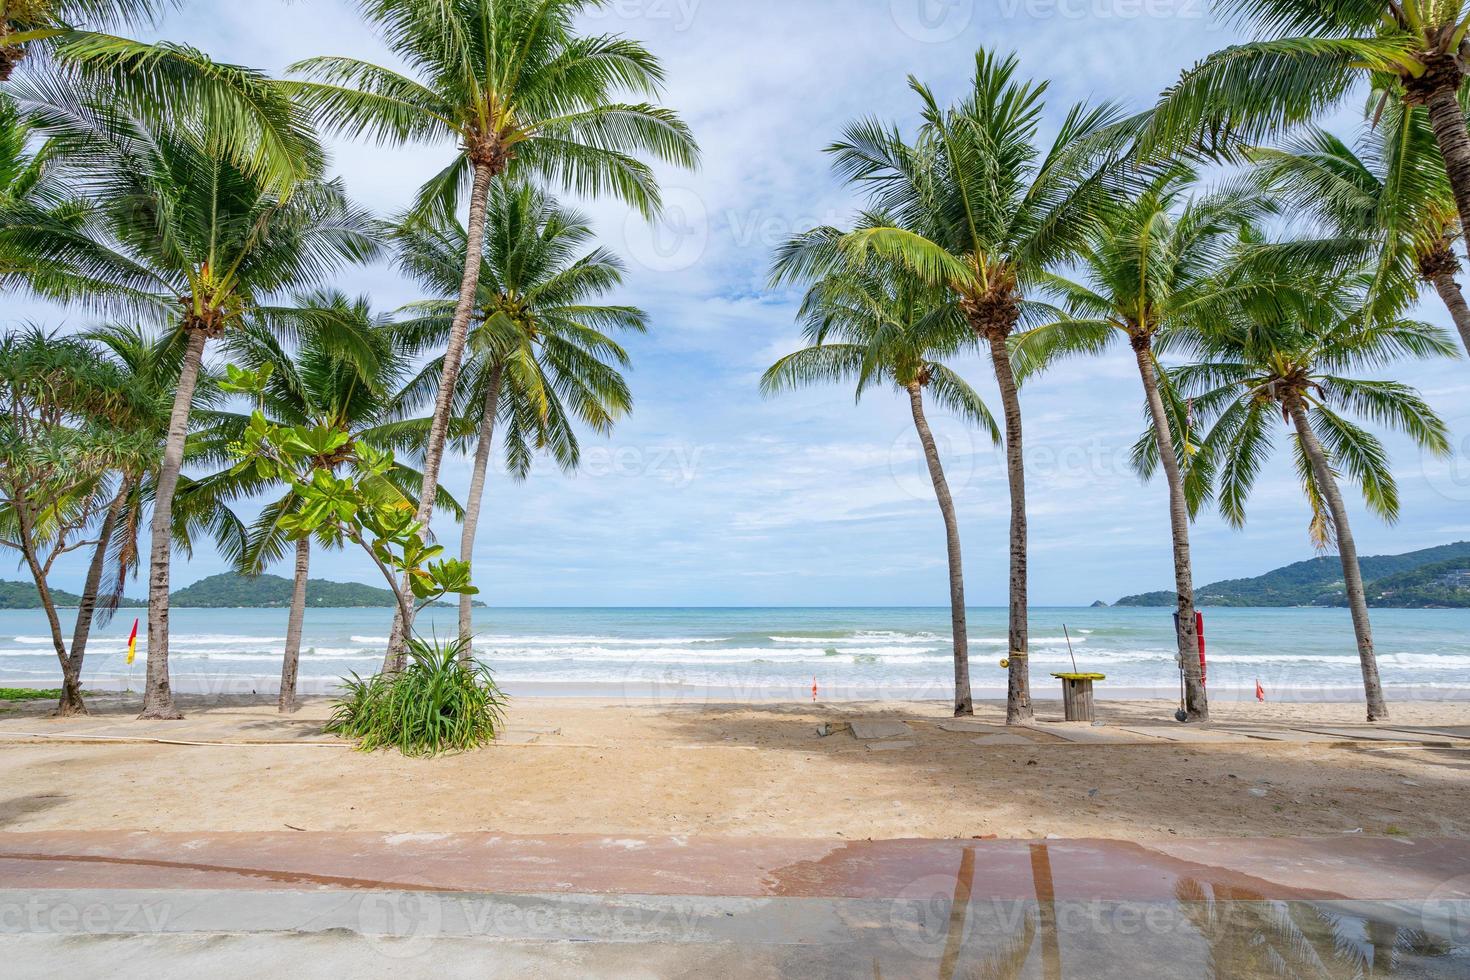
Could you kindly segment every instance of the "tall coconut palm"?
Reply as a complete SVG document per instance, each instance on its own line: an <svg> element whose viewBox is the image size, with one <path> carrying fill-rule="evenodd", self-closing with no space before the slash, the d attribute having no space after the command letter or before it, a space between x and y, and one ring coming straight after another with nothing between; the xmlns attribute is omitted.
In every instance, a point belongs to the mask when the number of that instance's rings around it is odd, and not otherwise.
<svg viewBox="0 0 1470 980"><path fill-rule="evenodd" d="M573 419L604 435L632 408L632 396L621 372L629 365L628 355L608 331L644 332L647 316L637 308L599 302L602 296L622 284L624 266L607 248L590 248L594 235L586 217L531 186L499 183L488 194L488 230L477 284L474 322L454 413L474 426L472 475L461 540L461 560L472 564L487 471L499 420L507 424L503 440L507 469L523 479L536 452L545 448L565 471L575 469L581 458ZM459 270L467 236L462 224L409 217L395 231L402 267L410 276L442 298L459 292ZM421 345L440 345L452 328L455 301L447 298L413 304L414 318L401 326ZM472 655L472 597L460 597L459 635L465 657ZM428 385L442 377L444 358L438 358L420 375Z"/></svg>
<svg viewBox="0 0 1470 980"><path fill-rule="evenodd" d="M584 36L575 33L575 18L602 5L601 0L464 0L427 4L411 0L357 0L360 9L417 78L352 58L326 57L299 63L293 70L310 78L290 87L326 123L342 131L394 145L419 140L454 143L459 151L452 163L423 187L418 210L453 215L466 186L469 190L466 248L423 471L430 490L422 498L417 518L428 524L476 297L490 185L506 171L550 181L589 196L611 192L647 215L659 209L659 191L652 172L635 154L693 167L698 153L688 129L672 111L649 104L615 102L616 93L627 89L655 96L664 77L658 61L638 42L614 35ZM397 648L405 631L399 631L390 645Z"/></svg>
<svg viewBox="0 0 1470 980"><path fill-rule="evenodd" d="M1398 382L1355 377L1347 373L1377 367L1396 357L1457 356L1457 350L1443 330L1423 322L1381 315L1364 303L1371 275L1326 275L1304 269L1303 280L1276 294L1242 303L1236 315L1191 339L1199 360L1172 372L1180 394L1193 397L1196 411L1214 423L1202 441L1194 466L1205 476L1226 520L1237 527L1245 521L1245 500L1275 441L1271 418L1278 413L1294 432L1294 456L1312 511L1311 535L1319 548L1338 547L1362 670L1369 721L1386 720L1389 713L1379 678L1369 616L1355 544L1338 479L1344 475L1360 485L1367 508L1388 521L1398 514L1398 491L1382 443L1343 413L1355 414L1402 432L1430 452L1449 454L1446 425L1411 387Z"/></svg>
<svg viewBox="0 0 1470 980"><path fill-rule="evenodd" d="M1162 373L1155 350L1157 340L1177 328L1206 322L1241 291L1243 284L1222 274L1241 231L1267 210L1259 195L1232 190L1188 200L1196 175L1179 165L1157 176L1141 194L1114 206L1077 254L1084 282L1049 274L1041 280L1061 301L1057 320L1021 334L1014 348L1018 376L1025 378L1063 357L1099 353L1124 337L1133 350L1153 431L1151 460L1160 463L1167 481L1179 623L1177 634L1179 662L1184 673L1187 712L1191 720L1208 720L1208 704L1191 625L1196 621L1189 538L1190 510L1185 484L1184 461L1175 448L1188 440L1160 390Z"/></svg>
<svg viewBox="0 0 1470 980"><path fill-rule="evenodd" d="M227 141L216 140L205 119L156 120L103 97L73 102L70 113L48 115L47 130L68 144L79 184L98 201L96 221L61 241L60 252L77 260L88 276L117 290L94 300L150 311L186 338L163 457L154 492L149 587L148 675L143 717L177 718L168 676L168 612L172 511L183 459L191 406L207 340L221 335L274 293L318 284L345 263L370 259L378 248L376 223L349 202L339 182L313 178L297 182L286 194L259 169L243 170L231 163ZM322 154L316 149L314 166L320 169Z"/></svg>
<svg viewBox="0 0 1470 980"><path fill-rule="evenodd" d="M1466 34L1470 24L1470 5L1464 0L1224 0L1221 8L1253 33L1255 39L1214 53L1183 73L1179 81L1163 94L1141 139L1145 153L1191 146L1213 151L1257 143L1290 127L1326 116L1354 91L1372 84L1382 100L1400 100L1409 107L1423 106L1445 164L1452 195L1462 220L1470 216L1470 135L1459 97L1467 73Z"/></svg>
<svg viewBox="0 0 1470 980"><path fill-rule="evenodd" d="M875 385L890 384L907 397L945 527L950 593L955 687L954 716L973 716L960 534L953 499L923 405L926 391L935 403L984 429L999 446L1001 431L981 398L955 370L941 361L975 345L961 309L948 291L925 283L900 266L876 267L868 265L831 272L810 285L799 311L809 346L781 358L765 372L760 387L768 395L804 385L856 380L858 398ZM778 256L777 278L784 277ZM870 224L887 224L881 217Z"/></svg>
<svg viewBox="0 0 1470 980"><path fill-rule="evenodd" d="M428 432L429 419L401 420L394 417L400 389L408 374L408 353L389 318L374 314L366 297L354 299L334 290L316 290L295 297L291 306L261 309L225 338L221 351L231 364L270 372L254 406L277 425L326 429L350 435L351 441L331 457L314 461L322 468L336 470L352 462L352 446L360 443L402 454L384 479L371 481L378 494L413 504L419 497L421 475L403 462ZM277 706L283 713L297 710L297 683L313 538L303 537L291 545L280 519L297 508L296 496L289 494L265 506L234 559L238 571L255 576L294 547L294 575ZM270 488L249 471L237 474L229 447L249 424L249 416L223 412L201 412L201 455L228 467L223 474L201 481L198 488L224 498L250 495ZM315 539L320 546L340 547L341 541L325 535ZM458 502L445 493L446 507L459 516Z"/></svg>
<svg viewBox="0 0 1470 980"><path fill-rule="evenodd" d="M26 56L30 47L77 35L79 27L101 28L152 22L165 10L178 5L178 0L0 0L0 83L9 80L15 68Z"/></svg>
<svg viewBox="0 0 1470 980"><path fill-rule="evenodd" d="M1375 125L1365 126L1354 147L1328 131L1309 126L1277 147L1256 148L1247 152L1255 164L1255 177L1266 190L1281 197L1298 214L1317 220L1323 233L1345 244L1360 242L1363 255L1375 262L1379 291L1394 296L1418 280L1432 286L1450 313L1464 345L1470 350L1470 308L1455 276L1461 267L1452 247L1462 230L1447 176L1423 108L1386 107Z"/></svg>
<svg viewBox="0 0 1470 980"><path fill-rule="evenodd" d="M1037 311L1026 295L1049 265L1067 259L1082 242L1106 197L1102 163L1127 131L1124 118L1110 105L1074 107L1065 117L1055 138L1045 147L1038 142L1046 85L1017 80L1016 57L1001 58L981 49L969 94L949 108L942 107L929 89L912 78L910 84L920 99L923 124L915 143L906 143L895 128L872 119L851 125L830 149L839 175L869 191L873 209L892 215L892 226L861 228L842 237L834 249L829 229L820 229L790 248L779 282L831 267L835 252L860 263L869 254L903 265L925 281L951 290L972 331L988 348L1002 401L1011 510L1010 553L1008 722L1021 723L1032 717L1029 683L1027 609L1027 526L1021 405L1006 343L1015 329Z"/></svg>

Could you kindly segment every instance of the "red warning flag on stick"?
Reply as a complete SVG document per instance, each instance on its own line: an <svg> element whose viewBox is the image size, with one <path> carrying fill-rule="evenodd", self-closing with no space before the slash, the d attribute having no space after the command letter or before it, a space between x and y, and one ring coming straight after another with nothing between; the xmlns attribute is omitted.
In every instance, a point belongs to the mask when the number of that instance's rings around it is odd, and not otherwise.
<svg viewBox="0 0 1470 980"><path fill-rule="evenodd" d="M1257 678L1255 689L1256 695L1256 699L1260 702L1264 703L1266 699L1265 692L1259 680Z"/></svg>

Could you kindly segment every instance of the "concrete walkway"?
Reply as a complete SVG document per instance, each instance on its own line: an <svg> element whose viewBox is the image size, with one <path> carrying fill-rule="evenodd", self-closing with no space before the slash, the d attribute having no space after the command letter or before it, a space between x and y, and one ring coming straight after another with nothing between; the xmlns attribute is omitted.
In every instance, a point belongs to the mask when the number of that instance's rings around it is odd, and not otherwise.
<svg viewBox="0 0 1470 980"><path fill-rule="evenodd" d="M1461 841L1364 838L1184 840L1149 847L1118 841L859 841L347 834L0 833L0 951L9 977L68 975L377 976L878 976L1153 977L1305 975L1351 976L1355 965L1371 964L1373 976L1456 977L1470 976L1470 849Z"/></svg>

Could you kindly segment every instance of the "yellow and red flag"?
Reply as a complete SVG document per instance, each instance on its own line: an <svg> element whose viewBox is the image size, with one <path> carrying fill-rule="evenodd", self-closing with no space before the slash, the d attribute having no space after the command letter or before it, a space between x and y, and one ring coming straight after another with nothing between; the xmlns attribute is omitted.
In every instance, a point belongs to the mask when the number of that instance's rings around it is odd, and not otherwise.
<svg viewBox="0 0 1470 980"><path fill-rule="evenodd" d="M139 619L135 618L128 644L128 648L126 660L127 665L131 666L135 660Z"/></svg>

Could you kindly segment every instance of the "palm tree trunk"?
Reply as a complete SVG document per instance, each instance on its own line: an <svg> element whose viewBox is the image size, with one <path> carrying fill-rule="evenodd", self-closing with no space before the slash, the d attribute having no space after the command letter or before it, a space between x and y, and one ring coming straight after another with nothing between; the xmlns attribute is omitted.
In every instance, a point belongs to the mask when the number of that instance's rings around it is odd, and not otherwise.
<svg viewBox="0 0 1470 980"><path fill-rule="evenodd" d="M1348 603L1354 626L1367 704L1367 718L1369 722L1388 720L1388 709L1383 695L1373 646L1372 633L1356 549L1349 525L1347 512L1335 478L1319 442L1311 429L1304 403L1295 397L1286 404L1303 449L1307 455L1315 478L1328 505L1338 545Z"/></svg>
<svg viewBox="0 0 1470 980"><path fill-rule="evenodd" d="M453 403L478 287L484 242L488 194L495 171L489 163L475 162L470 204L466 253L460 293L452 320L439 391L426 448L417 520L424 525L424 535L428 535L435 502L439 472L453 409ZM403 669L405 640L412 630L412 620L401 621L401 615L395 622L384 667L386 673L396 673ZM408 587L405 575L405 592Z"/></svg>
<svg viewBox="0 0 1470 980"><path fill-rule="evenodd" d="M1027 530L1022 420L1018 391L1004 334L992 330L987 334L994 370L1000 391L1005 421L1005 444L1011 508L1010 533L1009 632L1007 712L1007 724L1022 724L1034 717L1029 691L1028 628L1027 617Z"/></svg>
<svg viewBox="0 0 1470 980"><path fill-rule="evenodd" d="M1467 350L1470 351L1470 305L1466 301L1462 291L1453 274L1449 272L1442 272L1431 276L1431 282L1448 310Z"/></svg>
<svg viewBox="0 0 1470 980"><path fill-rule="evenodd" d="M1470 134L1457 95L1459 76L1456 71L1453 84L1437 86L1424 100L1429 120L1435 134L1463 227L1470 228ZM1466 238L1466 247L1470 250L1470 237Z"/></svg>
<svg viewBox="0 0 1470 980"><path fill-rule="evenodd" d="M289 614L277 710L283 714L297 711L297 681L299 669L299 659L308 586L311 544L309 536L304 536L296 542L295 566L292 599Z"/></svg>
<svg viewBox="0 0 1470 980"><path fill-rule="evenodd" d="M1185 680L1186 711L1191 721L1208 721L1208 704L1199 658L1189 536L1190 520L1182 473L1175 450L1172 431L1158 384L1150 337L1143 335L1131 338L1146 395L1162 465L1168 486L1178 617L1177 639L1179 660Z"/></svg>
<svg viewBox="0 0 1470 980"><path fill-rule="evenodd" d="M961 545L955 508L933 436L924 413L921 384L916 382L907 386L914 423L921 442L946 530L953 642L955 688L954 695L954 713L956 717L974 715L970 678Z"/></svg>
<svg viewBox="0 0 1470 980"><path fill-rule="evenodd" d="M117 494L109 506L102 523L80 597L70 653L63 667L63 692L57 710L58 715L86 714L87 710L82 698L80 681L84 658L93 622L108 550L119 519L126 505L131 489L131 482L125 477L119 485Z"/></svg>
<svg viewBox="0 0 1470 980"><path fill-rule="evenodd" d="M63 695L58 706L58 715L85 713L85 708L81 704L79 673L72 670L53 594L47 580L47 569L40 557L30 504L21 494L17 493L10 498L17 503L12 508L16 521L23 559L32 575L41 605L47 618L54 650L62 669L64 681ZM68 694L66 683L69 679L73 690Z"/></svg>
<svg viewBox="0 0 1470 980"><path fill-rule="evenodd" d="M200 371L207 335L202 329L190 328L168 429L163 460L156 482L151 528L146 684L143 709L140 719L178 719L183 717L172 699L168 660L170 577L172 533L172 506L180 474L193 396Z"/></svg>
<svg viewBox="0 0 1470 980"><path fill-rule="evenodd" d="M497 361L492 368L483 406L469 494L465 506L460 555L462 561L473 565L473 552L489 460L491 456L499 397L504 370L504 362ZM471 595L459 595L458 635L461 644L460 657L466 663L472 659L473 601Z"/></svg>

